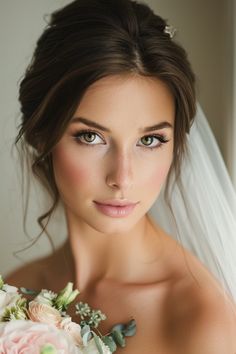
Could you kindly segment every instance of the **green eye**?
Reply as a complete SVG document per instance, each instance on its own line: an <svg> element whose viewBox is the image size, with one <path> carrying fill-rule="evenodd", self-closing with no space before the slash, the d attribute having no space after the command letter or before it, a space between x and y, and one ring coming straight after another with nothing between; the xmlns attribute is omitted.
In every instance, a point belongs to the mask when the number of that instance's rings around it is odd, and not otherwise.
<svg viewBox="0 0 236 354"><path fill-rule="evenodd" d="M103 143L102 140L102 138L96 133L95 132L86 130L87 131L80 131L76 133L73 137L75 138L78 143L90 146L94 146ZM99 140L100 138L100 142Z"/></svg>
<svg viewBox="0 0 236 354"><path fill-rule="evenodd" d="M147 148L152 150L153 149L161 147L163 144L168 142L170 140L167 140L165 136L161 135L149 135L141 138L140 140L145 148L147 147Z"/></svg>
<svg viewBox="0 0 236 354"><path fill-rule="evenodd" d="M151 136L146 136L141 139L141 141L145 144L143 145L149 146L153 141L153 137Z"/></svg>
<svg viewBox="0 0 236 354"><path fill-rule="evenodd" d="M86 132L83 136L85 141L89 142L93 142L95 139L96 134L89 132L87 134Z"/></svg>

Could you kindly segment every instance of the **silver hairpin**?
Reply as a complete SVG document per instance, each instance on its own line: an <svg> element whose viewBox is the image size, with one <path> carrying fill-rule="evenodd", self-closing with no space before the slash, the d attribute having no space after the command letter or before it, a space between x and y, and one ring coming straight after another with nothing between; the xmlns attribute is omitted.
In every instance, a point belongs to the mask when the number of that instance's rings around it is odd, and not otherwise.
<svg viewBox="0 0 236 354"><path fill-rule="evenodd" d="M169 25L166 25L164 29L164 33L168 34L172 40L172 38L173 38L177 30L173 26Z"/></svg>

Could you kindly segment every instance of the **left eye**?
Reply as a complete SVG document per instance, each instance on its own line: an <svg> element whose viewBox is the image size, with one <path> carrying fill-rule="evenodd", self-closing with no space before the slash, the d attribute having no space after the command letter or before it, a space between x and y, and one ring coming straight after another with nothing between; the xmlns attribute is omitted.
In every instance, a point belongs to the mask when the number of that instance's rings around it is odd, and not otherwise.
<svg viewBox="0 0 236 354"><path fill-rule="evenodd" d="M91 145L95 145L99 143L99 142L96 141L96 137L97 137L101 140L102 140L100 136L96 133L91 131L81 131L74 135L74 137L79 143L84 144Z"/></svg>
<svg viewBox="0 0 236 354"><path fill-rule="evenodd" d="M150 136L145 136L140 139L143 143L145 147L154 148L161 146L163 144L168 142L164 136L160 135L148 135Z"/></svg>

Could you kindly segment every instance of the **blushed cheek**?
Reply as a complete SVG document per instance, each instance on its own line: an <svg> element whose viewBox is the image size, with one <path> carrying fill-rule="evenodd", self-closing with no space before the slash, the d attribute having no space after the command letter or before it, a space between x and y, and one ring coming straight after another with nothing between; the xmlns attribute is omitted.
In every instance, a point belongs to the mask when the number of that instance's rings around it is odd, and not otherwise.
<svg viewBox="0 0 236 354"><path fill-rule="evenodd" d="M89 174L87 170L81 166L76 166L75 164L71 163L70 165L69 163L66 169L67 170L65 178L67 181L73 185L82 185L88 180L89 176Z"/></svg>
<svg viewBox="0 0 236 354"><path fill-rule="evenodd" d="M164 166L156 169L158 170L154 171L150 178L150 185L155 188L157 189L161 187L164 183L167 177L169 170L169 164L168 166Z"/></svg>
<svg viewBox="0 0 236 354"><path fill-rule="evenodd" d="M55 176L57 181L61 183L66 184L71 187L75 186L82 185L89 179L90 174L87 168L83 165L82 160L78 161L78 156L73 156L73 154L68 154L64 151L55 151L53 162Z"/></svg>

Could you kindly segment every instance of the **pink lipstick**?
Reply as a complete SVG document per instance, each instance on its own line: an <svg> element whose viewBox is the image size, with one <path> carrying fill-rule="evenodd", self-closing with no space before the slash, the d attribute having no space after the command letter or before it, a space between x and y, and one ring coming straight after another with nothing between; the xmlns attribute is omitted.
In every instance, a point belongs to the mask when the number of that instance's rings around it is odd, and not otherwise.
<svg viewBox="0 0 236 354"><path fill-rule="evenodd" d="M133 210L138 203L139 202L134 203L126 200L107 200L103 202L99 202L95 201L94 202L98 210L104 214L111 217L119 218L128 216Z"/></svg>

